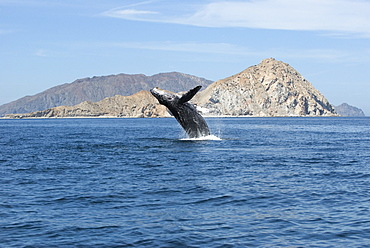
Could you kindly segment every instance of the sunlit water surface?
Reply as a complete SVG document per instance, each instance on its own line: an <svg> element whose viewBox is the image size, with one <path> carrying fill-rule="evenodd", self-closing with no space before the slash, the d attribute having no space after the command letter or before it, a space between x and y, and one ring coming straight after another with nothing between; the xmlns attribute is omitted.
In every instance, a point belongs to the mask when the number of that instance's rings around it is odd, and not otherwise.
<svg viewBox="0 0 370 248"><path fill-rule="evenodd" d="M207 120L214 137L202 140L187 140L174 118L160 119L54 119L32 120L0 120L0 247L370 247L370 118L211 118Z"/></svg>

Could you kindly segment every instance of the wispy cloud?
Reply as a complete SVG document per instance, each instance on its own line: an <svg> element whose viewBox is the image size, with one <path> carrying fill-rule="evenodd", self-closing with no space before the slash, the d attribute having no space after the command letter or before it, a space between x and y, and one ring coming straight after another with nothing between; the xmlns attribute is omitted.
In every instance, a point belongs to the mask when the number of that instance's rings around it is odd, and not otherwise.
<svg viewBox="0 0 370 248"><path fill-rule="evenodd" d="M312 48L312 49L278 48L271 48L267 50L257 50L254 48L227 43L180 42L170 41L163 41L159 42L125 42L90 44L94 46L107 47L118 49L120 48L127 49L134 49L153 50L173 52L180 52L217 55L240 60L249 57L257 57L262 58L273 57L283 59L305 59L317 61L326 62L361 61L368 61L369 59L370 51L366 52L362 51L362 55L357 51L351 51L347 50Z"/></svg>
<svg viewBox="0 0 370 248"><path fill-rule="evenodd" d="M114 43L110 43L109 46L113 46L117 47L139 49L157 50L168 51L185 52L202 53L227 54L240 54L241 52L246 53L253 53L244 47L239 46L227 43L213 43L191 42L182 42L164 41L159 42L130 42Z"/></svg>
<svg viewBox="0 0 370 248"><path fill-rule="evenodd" d="M359 34L370 39L370 1L360 0L309 0L305 1L287 0L255 0L253 1L215 1L202 4L194 5L183 8L172 3L172 6L166 5L161 7L157 1L154 6L153 3L143 4L134 9L133 6L114 9L104 12L103 15L118 18L140 21L171 23L208 27L237 27L267 29L290 30L323 31L345 34ZM167 11L171 6L172 12Z"/></svg>
<svg viewBox="0 0 370 248"><path fill-rule="evenodd" d="M148 18L149 15L157 14L161 14L159 13L154 11L140 10L129 8L119 8L106 12L103 14L111 17L122 18L123 16L127 19L136 19L141 16L145 17L143 18Z"/></svg>
<svg viewBox="0 0 370 248"><path fill-rule="evenodd" d="M292 48L272 47L265 49L228 43L218 42L175 41L153 41L121 42L88 42L82 41L80 42L65 42L58 44L52 44L58 46L58 48L50 49L41 48L34 51L34 55L40 57L66 57L77 56L94 55L105 56L111 54L126 54L127 50L150 50L163 52L163 57L168 53L177 53L192 54L194 58L198 59L200 57L207 58L211 61L215 59L223 60L227 61L231 59L235 61L241 61L253 57L259 59L273 57L281 60L300 59L324 63L359 62L370 62L370 50L322 48Z"/></svg>

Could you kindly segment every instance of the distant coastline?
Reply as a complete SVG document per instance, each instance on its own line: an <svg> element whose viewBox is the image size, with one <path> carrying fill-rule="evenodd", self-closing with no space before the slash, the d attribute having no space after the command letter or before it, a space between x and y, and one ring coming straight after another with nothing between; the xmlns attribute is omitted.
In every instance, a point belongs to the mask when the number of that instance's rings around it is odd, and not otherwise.
<svg viewBox="0 0 370 248"><path fill-rule="evenodd" d="M144 118L171 117L164 106L160 105L148 90L142 90L130 95L120 95L113 89L118 89L123 93L134 92L139 89L159 86L166 90L177 92L182 91L197 85L202 85L203 89L192 100L197 107L199 112L205 117L294 117L337 116L365 116L362 110L345 103L338 106L333 105L318 90L290 65L272 58L268 58L261 61L258 65L252 66L237 74L214 82L201 78L177 72L157 74L149 77L141 74L133 75L120 74L116 75L81 79L69 84L58 86L33 96L23 98L15 102L0 106L0 112L7 113L3 118L8 119L71 118ZM23 111L33 106L37 109L44 108L46 102L52 105L71 102L68 98L73 98L75 102L87 95L98 97L99 101L95 101L90 98L75 105L65 105L29 112ZM108 94L113 96L103 98ZM10 114L6 111L16 111Z"/></svg>
<svg viewBox="0 0 370 248"><path fill-rule="evenodd" d="M175 118L171 116L161 117L128 117L106 116L76 116L74 117L26 117L18 118L0 117L0 120L32 120L53 119L147 119L168 118ZM343 116L339 115L335 116L246 116L213 116L201 115L205 118L370 118L370 116Z"/></svg>

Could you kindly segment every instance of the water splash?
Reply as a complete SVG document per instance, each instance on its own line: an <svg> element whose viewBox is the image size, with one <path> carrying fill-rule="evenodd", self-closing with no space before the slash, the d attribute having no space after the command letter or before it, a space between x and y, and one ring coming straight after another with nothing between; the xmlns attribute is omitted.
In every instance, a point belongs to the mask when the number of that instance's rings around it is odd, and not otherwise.
<svg viewBox="0 0 370 248"><path fill-rule="evenodd" d="M205 136L196 138L185 138L179 140L188 141L199 141L214 140L222 140L222 139L214 135L207 135L209 136Z"/></svg>

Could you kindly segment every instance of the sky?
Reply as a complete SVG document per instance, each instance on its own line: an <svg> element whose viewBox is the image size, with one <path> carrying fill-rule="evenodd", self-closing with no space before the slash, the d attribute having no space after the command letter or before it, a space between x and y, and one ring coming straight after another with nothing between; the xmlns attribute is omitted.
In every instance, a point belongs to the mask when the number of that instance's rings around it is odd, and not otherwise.
<svg viewBox="0 0 370 248"><path fill-rule="evenodd" d="M370 114L370 0L256 0L236 1L214 0L152 0L146 1L118 0L0 0L0 104L4 104L27 95L33 95L52 87L81 78L117 74L121 73L153 75L158 73L175 71L189 74L215 81L236 74L266 58L274 58L289 64L299 72L333 104L338 105L345 102L362 109L366 115Z"/></svg>

